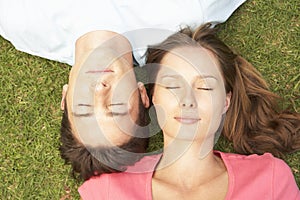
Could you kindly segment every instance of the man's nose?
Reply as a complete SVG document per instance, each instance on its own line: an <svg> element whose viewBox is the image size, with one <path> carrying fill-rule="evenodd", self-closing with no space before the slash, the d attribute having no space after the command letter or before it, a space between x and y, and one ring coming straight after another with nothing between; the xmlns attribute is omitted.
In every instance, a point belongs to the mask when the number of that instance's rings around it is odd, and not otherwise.
<svg viewBox="0 0 300 200"><path fill-rule="evenodd" d="M101 76L97 82L96 91L100 92L102 91L104 92L110 90L112 86L113 78L112 76L108 75L105 75Z"/></svg>

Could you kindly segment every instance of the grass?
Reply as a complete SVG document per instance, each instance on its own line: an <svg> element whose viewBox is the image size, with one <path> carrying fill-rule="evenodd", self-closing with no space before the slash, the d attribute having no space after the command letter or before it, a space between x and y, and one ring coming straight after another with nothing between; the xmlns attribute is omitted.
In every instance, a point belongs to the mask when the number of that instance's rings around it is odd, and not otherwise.
<svg viewBox="0 0 300 200"><path fill-rule="evenodd" d="M0 37L0 75L1 79L0 102L0 133L0 164L0 197L6 199L80 199L76 189L82 183L74 181L70 175L70 166L65 165L58 152L61 112L59 108L61 95L61 88L67 81L70 66L23 53L18 51L7 41ZM299 0L286 1L276 0L265 1L261 0L251 0L242 5L224 25L220 36L229 44L255 65L267 80L272 90L283 97L286 103L282 106L290 106L299 113L300 110L300 67L299 63L300 57L299 51L300 43ZM294 174L299 187L300 185L300 152L287 156L286 160ZM225 141L220 140L217 147L226 151L230 149ZM152 140L151 149L161 145L159 140Z"/></svg>

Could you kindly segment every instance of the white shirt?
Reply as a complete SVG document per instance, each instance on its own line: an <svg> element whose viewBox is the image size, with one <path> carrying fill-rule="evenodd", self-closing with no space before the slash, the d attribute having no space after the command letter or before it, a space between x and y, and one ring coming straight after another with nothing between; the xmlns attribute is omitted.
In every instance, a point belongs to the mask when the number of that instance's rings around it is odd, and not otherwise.
<svg viewBox="0 0 300 200"><path fill-rule="evenodd" d="M90 31L99 30L108 30L123 34L128 38L132 45L134 51L135 57L139 63L143 63L142 55L147 45L160 42L166 37L172 33L187 25L194 27L202 24L208 22L220 23L226 21L229 16L246 0L84 0L16 0L0 0L0 35L12 43L18 50L45 58L74 65L75 41L82 35Z"/></svg>

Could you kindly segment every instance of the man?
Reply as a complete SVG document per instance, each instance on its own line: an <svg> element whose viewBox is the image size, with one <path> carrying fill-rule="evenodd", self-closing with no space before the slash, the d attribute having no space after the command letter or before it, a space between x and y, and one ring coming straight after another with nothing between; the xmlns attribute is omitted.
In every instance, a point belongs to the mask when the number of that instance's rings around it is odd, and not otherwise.
<svg viewBox="0 0 300 200"><path fill-rule="evenodd" d="M133 62L131 46L125 37L110 31L94 31L86 34L79 38L76 43L75 63L71 70L69 78L69 84L63 87L62 100L61 107L64 112L62 120L61 133L61 140L62 144L60 148L61 154L67 163L71 164L74 172L79 173L82 178L86 180L92 176L107 173L126 170L126 166L133 165L142 155L146 150L148 143L147 115L146 108L149 107L149 102L144 85L141 82L137 83L133 69Z"/></svg>
<svg viewBox="0 0 300 200"><path fill-rule="evenodd" d="M247 0L187 0L183 1L165 0L133 0L129 1L93 0L84 1L78 0L67 0L61 1L57 0L45 1L19 0L0 0L0 35L9 41L19 50L45 58L62 62L74 65L74 53L75 41L82 35L88 32L96 30L110 30L121 34L135 30L142 29L161 29L168 30L170 34L176 32L183 26L187 25L195 27L207 22L217 23L221 23L227 20L232 13ZM141 64L143 63L142 55L144 51L135 51L134 54L137 61ZM158 43L163 40L154 38L150 44L144 41L146 45ZM129 39L135 49L135 42Z"/></svg>

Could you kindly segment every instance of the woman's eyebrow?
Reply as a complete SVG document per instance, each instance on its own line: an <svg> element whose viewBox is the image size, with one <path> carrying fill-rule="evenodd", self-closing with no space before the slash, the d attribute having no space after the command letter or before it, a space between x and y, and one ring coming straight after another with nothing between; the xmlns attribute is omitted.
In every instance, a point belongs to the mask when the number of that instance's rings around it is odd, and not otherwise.
<svg viewBox="0 0 300 200"><path fill-rule="evenodd" d="M178 75L166 74L168 75L163 75L162 74L161 79L166 78L179 78L182 76Z"/></svg>
<svg viewBox="0 0 300 200"><path fill-rule="evenodd" d="M198 78L196 79L206 79L211 78L217 80L218 80L215 76L211 75L200 75L196 77Z"/></svg>
<svg viewBox="0 0 300 200"><path fill-rule="evenodd" d="M195 78L200 79L206 79L211 78L217 80L218 80L215 76L211 75L199 75ZM172 78L177 79L178 78L182 78L182 76L178 75L173 75L167 74L169 75L163 75L162 74L161 79L166 78Z"/></svg>

